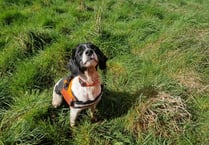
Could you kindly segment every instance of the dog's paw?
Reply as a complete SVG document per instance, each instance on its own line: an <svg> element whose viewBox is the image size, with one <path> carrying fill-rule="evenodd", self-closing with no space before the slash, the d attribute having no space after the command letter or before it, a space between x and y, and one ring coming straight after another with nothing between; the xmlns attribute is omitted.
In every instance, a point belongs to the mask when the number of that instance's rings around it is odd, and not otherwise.
<svg viewBox="0 0 209 145"><path fill-rule="evenodd" d="M60 105L61 104L53 103L52 104L52 105L54 108L58 108Z"/></svg>
<svg viewBox="0 0 209 145"><path fill-rule="evenodd" d="M94 117L91 118L91 122L94 123L98 121L98 118L94 116Z"/></svg>
<svg viewBox="0 0 209 145"><path fill-rule="evenodd" d="M75 125L75 123L73 122L72 123L71 121L70 126L72 129Z"/></svg>

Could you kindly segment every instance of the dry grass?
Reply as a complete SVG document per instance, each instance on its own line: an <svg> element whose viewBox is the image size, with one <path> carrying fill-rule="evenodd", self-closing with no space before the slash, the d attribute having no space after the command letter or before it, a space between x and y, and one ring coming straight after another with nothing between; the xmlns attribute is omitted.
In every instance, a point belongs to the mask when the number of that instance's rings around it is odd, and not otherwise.
<svg viewBox="0 0 209 145"><path fill-rule="evenodd" d="M137 111L134 121L132 127L132 131L138 136L140 132L153 131L154 131L155 135L157 135L165 137L170 137L174 135L174 134L178 135L184 133L185 129L183 126L188 123L191 119L191 115L187 109L185 102L178 96L175 97L168 94L164 92L159 92L155 97L149 98L146 102L139 104L141 105L136 106L135 110Z"/></svg>
<svg viewBox="0 0 209 145"><path fill-rule="evenodd" d="M194 91L196 91L201 92L205 90L204 88L204 84L203 86L202 81L200 77L196 72L192 71L181 71L174 76L172 77L176 80L177 80L180 85L186 87L188 93L190 93Z"/></svg>

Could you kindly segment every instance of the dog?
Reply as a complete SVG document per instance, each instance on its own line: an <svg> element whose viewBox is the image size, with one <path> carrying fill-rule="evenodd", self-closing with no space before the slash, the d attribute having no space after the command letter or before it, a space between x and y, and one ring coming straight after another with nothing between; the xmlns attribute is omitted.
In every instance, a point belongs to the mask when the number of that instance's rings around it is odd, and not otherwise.
<svg viewBox="0 0 209 145"><path fill-rule="evenodd" d="M101 79L98 72L98 66L102 70L106 70L106 64L107 58L101 50L94 44L89 42L90 43L85 43L79 44L76 48L72 49L72 56L69 61L69 70L71 71L71 75L66 78L60 79L55 85L53 89L52 105L56 108L60 106L65 99L70 108L70 126L73 127L75 123L77 117L80 112L85 109L90 108L90 115L93 120L95 117L95 110L96 106L101 99L103 91L103 86L101 83Z"/></svg>

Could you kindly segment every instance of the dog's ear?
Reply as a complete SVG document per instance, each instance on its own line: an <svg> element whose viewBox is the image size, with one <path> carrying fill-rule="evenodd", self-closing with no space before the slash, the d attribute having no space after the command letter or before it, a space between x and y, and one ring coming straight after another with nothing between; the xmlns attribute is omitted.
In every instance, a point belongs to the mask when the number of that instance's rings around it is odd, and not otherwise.
<svg viewBox="0 0 209 145"><path fill-rule="evenodd" d="M79 68L77 64L75 59L75 55L76 49L74 49L76 48L72 49L72 55L67 66L67 68L71 71L71 75L74 75L72 76L77 75L79 74Z"/></svg>
<svg viewBox="0 0 209 145"><path fill-rule="evenodd" d="M72 55L72 59L75 59L76 48L73 48L72 50L72 54L71 57Z"/></svg>
<svg viewBox="0 0 209 145"><path fill-rule="evenodd" d="M102 70L106 69L106 64L107 58L103 53L98 47L91 43L88 44L90 44L90 48L91 46L95 51L96 55L97 54L99 61L99 68Z"/></svg>

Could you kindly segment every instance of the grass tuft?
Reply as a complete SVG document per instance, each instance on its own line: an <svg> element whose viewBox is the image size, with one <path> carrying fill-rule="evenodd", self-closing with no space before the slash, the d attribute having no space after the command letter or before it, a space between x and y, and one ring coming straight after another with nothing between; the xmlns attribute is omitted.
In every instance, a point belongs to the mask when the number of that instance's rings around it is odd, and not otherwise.
<svg viewBox="0 0 209 145"><path fill-rule="evenodd" d="M51 44L53 40L54 40L52 35L48 32L47 31L37 32L29 31L24 34L24 33L18 37L20 39L24 46L22 47L25 47L25 53L26 55L30 55L36 53L41 50L43 50L46 46L47 45Z"/></svg>
<svg viewBox="0 0 209 145"><path fill-rule="evenodd" d="M2 24L8 26L13 24L16 23L20 24L22 20L23 22L26 18L26 16L25 16L21 13L15 10L11 11L10 11L6 13L2 16L1 16L0 20L1 18L1 23L4 23Z"/></svg>
<svg viewBox="0 0 209 145"><path fill-rule="evenodd" d="M181 97L178 96L174 97L164 92L159 92L158 94L148 98L146 101L140 102L136 104L133 108L130 113L130 116L127 116L127 125L130 131L133 132L136 136L140 137L143 132L152 132L155 136L159 136L165 138L170 138L178 136L181 136L185 131L185 126L193 121L191 121L192 116L188 109L186 104ZM133 118L130 121L129 118Z"/></svg>

